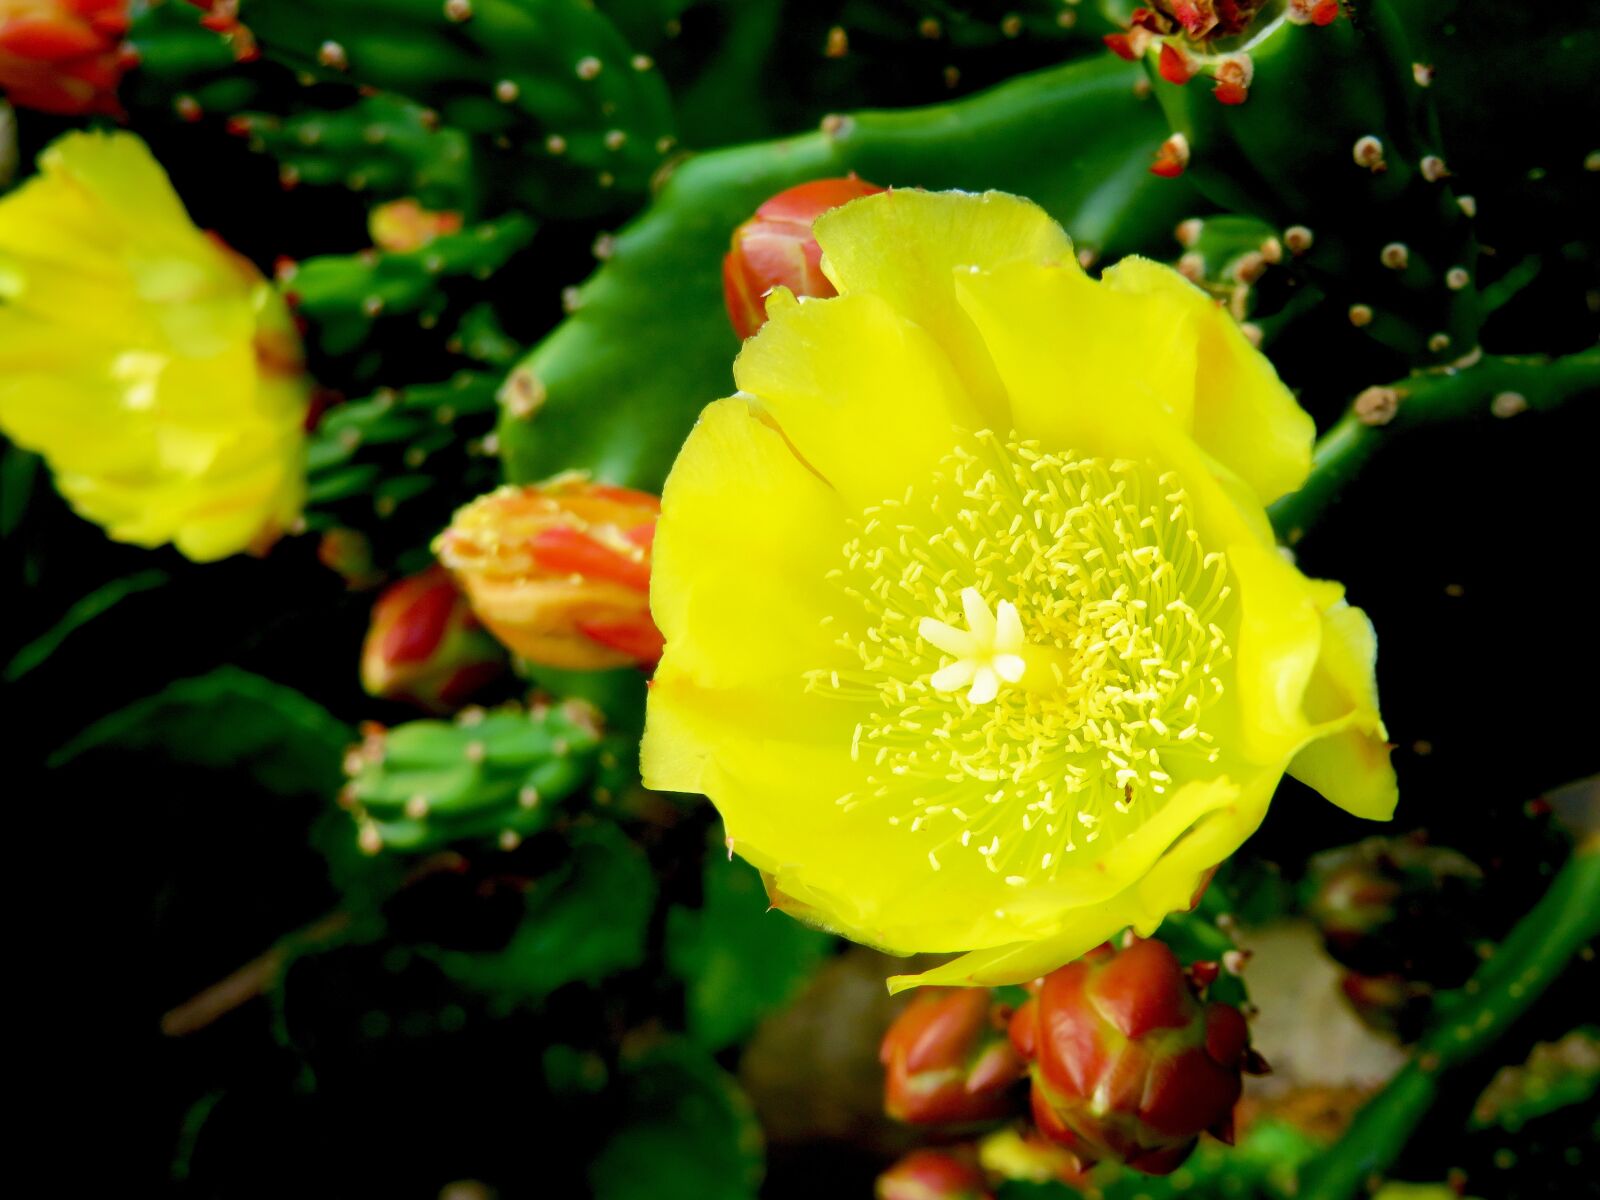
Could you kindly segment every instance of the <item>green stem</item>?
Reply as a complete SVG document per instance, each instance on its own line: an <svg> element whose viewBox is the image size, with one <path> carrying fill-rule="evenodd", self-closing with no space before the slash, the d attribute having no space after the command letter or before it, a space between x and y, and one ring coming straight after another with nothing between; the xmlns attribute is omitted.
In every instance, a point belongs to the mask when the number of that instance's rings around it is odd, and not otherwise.
<svg viewBox="0 0 1600 1200"><path fill-rule="evenodd" d="M1368 423L1353 408L1317 441L1310 475L1300 490L1279 500L1269 511L1275 528L1286 542L1294 544L1330 511L1345 489L1381 447L1409 433L1440 425L1456 425L1528 409L1548 412L1591 393L1600 393L1600 350L1591 349L1552 360L1533 357L1485 357L1468 367L1417 373L1391 387L1399 399L1393 417L1384 424Z"/></svg>
<svg viewBox="0 0 1600 1200"><path fill-rule="evenodd" d="M1600 934L1600 838L1592 835L1576 850L1539 903L1520 920L1495 954L1449 1004L1441 1004L1413 1059L1358 1115L1344 1136L1312 1162L1302 1177L1297 1200L1350 1200L1372 1178L1380 1177L1393 1162L1443 1089L1453 1084L1451 1073L1485 1053L1558 977L1570 959Z"/></svg>

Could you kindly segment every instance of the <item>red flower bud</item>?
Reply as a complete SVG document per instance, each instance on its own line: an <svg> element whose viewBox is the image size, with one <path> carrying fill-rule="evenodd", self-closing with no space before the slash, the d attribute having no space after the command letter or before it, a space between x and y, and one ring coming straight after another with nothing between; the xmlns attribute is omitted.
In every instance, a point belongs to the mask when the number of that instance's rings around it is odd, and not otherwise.
<svg viewBox="0 0 1600 1200"><path fill-rule="evenodd" d="M1369 1028L1407 1043L1414 1041L1421 1035L1433 1007L1434 989L1428 983L1408 979L1398 974L1366 975L1348 971L1341 977L1340 987L1359 1019Z"/></svg>
<svg viewBox="0 0 1600 1200"><path fill-rule="evenodd" d="M1233 1106L1241 1093L1241 1072L1255 1065L1244 1017L1230 1005L1201 1002L1173 952L1160 941L1136 941L1121 951L1106 945L1044 978L1036 995L1017 1011L1010 1027L1013 1043L1032 1063L1034 1117L1041 1132L1076 1153L1086 1164L1111 1159L1152 1174L1169 1174L1191 1154L1203 1130L1230 1141Z"/></svg>
<svg viewBox="0 0 1600 1200"><path fill-rule="evenodd" d="M1212 92L1219 102L1228 105L1243 104L1248 97L1248 89L1253 77L1253 62L1248 54L1240 53L1226 57L1216 64L1215 72L1216 84Z"/></svg>
<svg viewBox="0 0 1600 1200"><path fill-rule="evenodd" d="M724 297L735 332L743 339L753 335L766 319L764 298L773 287L785 286L797 296L830 297L837 293L820 268L821 250L811 231L816 217L851 200L885 190L852 176L812 181L783 191L764 202L752 217L734 232L730 251L723 260Z"/></svg>
<svg viewBox="0 0 1600 1200"><path fill-rule="evenodd" d="M1185 54L1169 43L1162 45L1158 58L1158 70L1163 79L1176 85L1186 84L1192 76L1193 72Z"/></svg>
<svg viewBox="0 0 1600 1200"><path fill-rule="evenodd" d="M895 1119L916 1124L961 1123L991 1120L1006 1116L1015 1108L1012 1086L1024 1077L1025 1065L1007 1040L1002 1023L987 989L924 989L895 1020L881 1044L880 1059L886 1069L885 1109Z"/></svg>
<svg viewBox="0 0 1600 1200"><path fill-rule="evenodd" d="M376 697L407 702L432 713L445 713L459 708L474 692L498 676L506 668L504 650L481 628L466 599L445 570L436 566L388 587L376 602L362 652L361 671L364 690Z"/></svg>
<svg viewBox="0 0 1600 1200"><path fill-rule="evenodd" d="M129 26L128 0L0 0L0 88L14 105L65 115L120 112L115 93L122 74L135 58L122 42Z"/></svg>
<svg viewBox="0 0 1600 1200"><path fill-rule="evenodd" d="M630 665L651 666L659 659L663 641L650 615L648 600L652 542L661 502L653 495L566 475L541 485L506 486L463 507L435 545L441 561L454 573L480 619L508 649L532 663L567 669L590 670Z"/></svg>
<svg viewBox="0 0 1600 1200"><path fill-rule="evenodd" d="M1181 175L1187 167L1190 157L1190 152L1187 138L1181 133L1174 133L1165 140L1158 149L1153 163L1149 169L1151 173L1164 178L1175 178Z"/></svg>
<svg viewBox="0 0 1600 1200"><path fill-rule="evenodd" d="M1137 61L1139 56L1128 33L1116 33L1104 35L1102 40L1107 47L1120 58L1130 62Z"/></svg>
<svg viewBox="0 0 1600 1200"><path fill-rule="evenodd" d="M966 1157L946 1150L920 1149L905 1156L878 1178L876 1189L877 1200L990 1200L991 1195L983 1172Z"/></svg>
<svg viewBox="0 0 1600 1200"><path fill-rule="evenodd" d="M1331 957L1364 975L1395 974L1448 988L1463 983L1480 963L1474 948L1493 925L1482 869L1460 853L1414 838L1375 838L1318 854L1312 859L1307 881L1307 913L1320 929Z"/></svg>

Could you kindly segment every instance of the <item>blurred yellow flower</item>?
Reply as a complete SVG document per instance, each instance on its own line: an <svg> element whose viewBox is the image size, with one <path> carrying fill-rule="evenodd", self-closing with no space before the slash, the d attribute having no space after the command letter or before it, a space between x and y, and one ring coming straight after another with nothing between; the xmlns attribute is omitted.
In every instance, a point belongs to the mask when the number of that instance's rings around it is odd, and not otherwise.
<svg viewBox="0 0 1600 1200"><path fill-rule="evenodd" d="M1147 935L1256 829L1285 770L1361 817L1388 818L1397 797L1374 685L1375 636L1337 584L1306 579L1275 547L1264 505L1302 482L1309 468L1313 423L1224 312L1169 268L1131 257L1094 280L1081 271L1066 235L1035 204L1007 195L896 191L852 202L815 223L837 299L798 301L780 289L734 367L739 394L707 407L668 477L656 545L651 604L667 645L651 693L642 762L649 787L707 793L723 814L731 846L767 874L777 903L808 920L893 952L967 951L962 958L898 984L999 984L1037 978L1129 925Z"/></svg>
<svg viewBox="0 0 1600 1200"><path fill-rule="evenodd" d="M304 495L303 432L310 386L302 368L299 340L281 298L248 261L193 225L161 167L132 134L70 133L41 154L38 175L0 200L0 429L15 442L46 457L59 490L81 515L103 526L113 539L151 547L170 541L189 558L205 561L268 545L298 517Z"/></svg>

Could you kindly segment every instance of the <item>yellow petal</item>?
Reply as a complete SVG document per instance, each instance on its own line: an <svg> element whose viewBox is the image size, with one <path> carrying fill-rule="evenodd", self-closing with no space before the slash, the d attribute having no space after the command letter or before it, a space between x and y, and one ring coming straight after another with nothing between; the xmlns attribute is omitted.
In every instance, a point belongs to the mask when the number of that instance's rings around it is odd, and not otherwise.
<svg viewBox="0 0 1600 1200"><path fill-rule="evenodd" d="M827 622L838 601L824 576L842 562L846 530L838 495L797 459L782 435L739 398L710 404L690 434L666 482L653 554L651 597L653 615L667 643L666 658L702 686L723 686L782 675L799 685L805 671L838 663L841 653Z"/></svg>
<svg viewBox="0 0 1600 1200"><path fill-rule="evenodd" d="M1227 780L1216 781L1209 789L1226 796L1225 802L1211 805L1184 835L1126 889L1109 900L1083 906L1064 915L1060 930L1054 936L971 952L920 974L895 976L888 981L891 993L922 986L999 986L1029 982L1073 960L1129 927L1142 936L1152 936L1168 914L1189 910L1206 873L1241 846L1263 820L1276 780L1275 771L1255 774L1244 788Z"/></svg>
<svg viewBox="0 0 1600 1200"><path fill-rule="evenodd" d="M734 366L736 384L768 410L801 456L857 509L901 494L910 483L923 483L936 464L951 451L953 426L973 426L980 418L933 339L875 295L854 295L822 300L770 304L767 324L745 344Z"/></svg>
<svg viewBox="0 0 1600 1200"><path fill-rule="evenodd" d="M953 275L958 269L988 269L1013 260L1076 263L1069 238L1044 210L1029 201L1002 193L928 192L898 189L857 200L817 218L813 231L824 252L823 268L842 295L871 292L928 332L946 353L989 426L999 429L1005 410L1003 394L980 337L954 298Z"/></svg>
<svg viewBox="0 0 1600 1200"><path fill-rule="evenodd" d="M1206 451L1249 483L1264 505L1299 487L1309 473L1315 422L1278 378L1270 362L1248 342L1232 317L1213 299L1169 267L1132 256L1103 272L1108 289L1141 299L1166 301L1165 311L1182 314L1194 346L1197 370L1192 382L1192 433Z"/></svg>
<svg viewBox="0 0 1600 1200"><path fill-rule="evenodd" d="M1322 651L1307 690L1306 705L1310 718L1331 730L1302 748L1289 765L1289 773L1353 815L1382 821L1391 818L1399 796L1385 728L1378 711L1375 675L1376 637L1364 612L1341 601L1323 612Z"/></svg>
<svg viewBox="0 0 1600 1200"><path fill-rule="evenodd" d="M957 278L957 295L986 344L1009 396L1011 429L1042 441L1048 449L1115 459L1144 459L1175 471L1195 510L1197 527L1213 543L1245 538L1271 545L1272 535L1263 509L1245 485L1209 456L1183 431L1184 409L1169 406L1170 397L1185 395L1194 367L1185 339L1171 335L1172 326L1147 304L1111 292L1087 280L1074 265L1044 267L1020 262ZM1163 353L1149 354L1150 340L1159 338Z"/></svg>
<svg viewBox="0 0 1600 1200"><path fill-rule="evenodd" d="M303 427L310 383L292 367L299 349L284 303L251 266L193 226L159 164L131 133L66 135L40 156L40 173L0 200L0 276L6 299L0 306L0 429L48 460L60 491L80 514L104 526L112 537L149 547L170 541L191 558L209 560L260 545L294 522L304 494Z"/></svg>
<svg viewBox="0 0 1600 1200"><path fill-rule="evenodd" d="M1228 567L1240 594L1240 625L1235 646L1236 687L1242 716L1240 751L1256 762L1283 761L1311 736L1304 705L1306 691L1321 651L1322 623L1319 605L1308 580L1276 551L1253 543L1238 543L1227 548Z"/></svg>

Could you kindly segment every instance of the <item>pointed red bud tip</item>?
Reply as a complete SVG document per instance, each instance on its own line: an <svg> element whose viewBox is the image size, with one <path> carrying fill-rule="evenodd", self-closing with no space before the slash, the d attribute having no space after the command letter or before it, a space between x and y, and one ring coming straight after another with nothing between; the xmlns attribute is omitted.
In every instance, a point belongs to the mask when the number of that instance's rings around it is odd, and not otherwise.
<svg viewBox="0 0 1600 1200"><path fill-rule="evenodd" d="M121 114L115 93L122 75L134 61L122 41L129 25L128 0L0 0L0 92L16 106L62 115Z"/></svg>
<svg viewBox="0 0 1600 1200"><path fill-rule="evenodd" d="M852 200L883 191L881 187L851 176L813 181L785 190L767 200L732 235L730 251L723 260L724 297L732 325L741 339L753 335L766 320L765 297L773 288L783 286L798 296L825 298L837 293L821 269L822 252L812 233L815 218Z"/></svg>
<svg viewBox="0 0 1600 1200"><path fill-rule="evenodd" d="M1192 78L1193 73L1186 55L1168 42L1162 45L1158 60L1158 71L1163 79L1176 85L1183 85Z"/></svg>
<svg viewBox="0 0 1600 1200"><path fill-rule="evenodd" d="M506 486L459 509L450 527L438 539L436 551L467 594L478 617L506 647L529 662L566 669L593 670L632 665L650 667L658 660L664 642L650 615L648 599L654 532L661 506L656 496L568 475L538 485Z"/></svg>
<svg viewBox="0 0 1600 1200"><path fill-rule="evenodd" d="M362 652L361 671L363 687L371 696L408 703L431 713L455 712L477 691L503 673L507 661L503 650L479 625L468 602L445 569L437 566L390 586L376 602Z"/></svg>
<svg viewBox="0 0 1600 1200"><path fill-rule="evenodd" d="M968 1155L954 1150L920 1149L908 1154L878 1178L875 1191L877 1200L991 1200L992 1195L983 1172Z"/></svg>
<svg viewBox="0 0 1600 1200"><path fill-rule="evenodd" d="M1149 169L1151 173L1164 178L1175 178L1183 174L1190 160L1190 152L1187 138L1181 133L1173 133L1158 149L1154 161Z"/></svg>
<svg viewBox="0 0 1600 1200"><path fill-rule="evenodd" d="M1130 62L1137 61L1139 56L1133 46L1131 36L1127 33L1116 33L1104 35L1102 40L1107 47L1120 58Z"/></svg>
<svg viewBox="0 0 1600 1200"><path fill-rule="evenodd" d="M1251 1061L1247 1023L1238 1008L1199 1001L1185 971L1166 944L1149 939L1118 950L1106 946L1046 977L1038 996L1018 1011L1012 1022L1012 1044L1032 1060L1032 1105L1039 1130L1089 1163L1110 1159L1151 1174L1167 1174L1183 1162L1204 1130L1228 1132L1244 1069Z"/></svg>
<svg viewBox="0 0 1600 1200"><path fill-rule="evenodd" d="M891 1024L880 1047L880 1060L886 1068L885 1109L895 1119L915 1124L950 1124L994 1120L1012 1113L1017 1098L1012 1091L1025 1074L1024 1062L1010 1044L991 994L986 989L927 989L919 993Z"/></svg>

